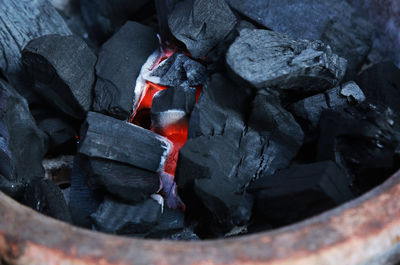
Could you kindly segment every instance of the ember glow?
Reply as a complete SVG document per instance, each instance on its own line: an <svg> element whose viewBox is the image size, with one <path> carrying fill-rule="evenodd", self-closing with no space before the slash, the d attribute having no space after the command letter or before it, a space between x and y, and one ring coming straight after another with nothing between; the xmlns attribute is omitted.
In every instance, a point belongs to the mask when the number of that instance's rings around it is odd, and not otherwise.
<svg viewBox="0 0 400 265"><path fill-rule="evenodd" d="M185 211L185 206L177 194L177 187L174 181L174 177L175 173L180 149L183 147L187 140L188 129L189 121L187 117L167 125L162 128L154 128L151 123L150 112L154 96L159 92L167 88L166 86L162 86L145 80L146 83L141 100L136 109L131 117L130 122L134 124L153 131L166 138L172 143L172 149L168 157L167 157L161 177L163 188L161 192L164 197L167 207L172 208L180 208ZM158 58L155 59L154 64L149 70L150 72L162 62L172 56L175 53L169 49L165 50L161 48ZM202 86L196 86L196 103L202 91ZM165 181L167 177L169 180Z"/></svg>

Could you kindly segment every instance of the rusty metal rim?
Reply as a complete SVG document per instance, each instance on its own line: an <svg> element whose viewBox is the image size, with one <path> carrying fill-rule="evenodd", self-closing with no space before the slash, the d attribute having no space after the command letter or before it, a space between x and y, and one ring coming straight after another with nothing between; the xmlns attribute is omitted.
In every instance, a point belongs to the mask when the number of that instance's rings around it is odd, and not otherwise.
<svg viewBox="0 0 400 265"><path fill-rule="evenodd" d="M35 265L44 264L117 265L182 264L269 264L278 265L347 264L351 265L388 264L395 264L400 258L400 170L385 183L359 198L330 211L302 222L277 230L232 239L214 240L195 242L180 242L147 240L113 236L77 228L42 215L16 202L0 192L0 257L9 264Z"/></svg>

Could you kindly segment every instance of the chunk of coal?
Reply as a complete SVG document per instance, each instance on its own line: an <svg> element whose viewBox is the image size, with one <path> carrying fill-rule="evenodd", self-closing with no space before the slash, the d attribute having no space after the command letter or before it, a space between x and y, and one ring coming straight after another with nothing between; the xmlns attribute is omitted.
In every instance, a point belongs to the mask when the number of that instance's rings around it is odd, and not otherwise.
<svg viewBox="0 0 400 265"><path fill-rule="evenodd" d="M142 9L152 1L148 0L137 0L133 1L129 0L83 0L79 2L83 18L94 38L101 42L105 41L110 36L121 26L128 20L131 20L138 17L137 11L147 11Z"/></svg>
<svg viewBox="0 0 400 265"><path fill-rule="evenodd" d="M348 68L353 71L358 68L368 53L372 45L372 37L374 29L371 24L361 17L356 10L343 0L336 1L322 0L303 1L281 0L256 1L250 0L227 0L231 7L240 13L267 28L280 33L283 33L295 39L321 40L331 46L334 52L348 60Z"/></svg>
<svg viewBox="0 0 400 265"><path fill-rule="evenodd" d="M258 88L276 88L286 90L297 90L297 93L301 93L306 94L323 91L334 86L341 80L345 73L346 69L346 60L333 53L330 47L319 41L293 40L282 34L265 30L257 30L243 29L238 37L228 50L226 58L227 63L234 73Z"/></svg>
<svg viewBox="0 0 400 265"><path fill-rule="evenodd" d="M311 132L317 129L321 113L325 110L336 110L343 109L344 107L359 103L365 101L366 98L363 92L358 86L355 82L349 82L342 85L336 86L335 88L331 89L319 94L306 98L291 105L289 109L294 115L297 119L302 121L303 125L307 132Z"/></svg>
<svg viewBox="0 0 400 265"><path fill-rule="evenodd" d="M33 89L50 104L72 118L83 119L86 112L91 109L92 99L92 88L95 79L94 68L96 61L96 57L88 47L86 43L78 37L73 36L48 35L33 40L24 48L21 59L27 72L33 83Z"/></svg>
<svg viewBox="0 0 400 265"><path fill-rule="evenodd" d="M22 200L25 190L25 184L19 181L11 180L7 178L0 174L0 190L9 196L19 201Z"/></svg>
<svg viewBox="0 0 400 265"><path fill-rule="evenodd" d="M189 52L194 58L199 59L205 56L233 30L237 22L236 18L224 0L206 1L208 0L186 0L177 3L168 18L168 23L171 31L174 36L185 44Z"/></svg>
<svg viewBox="0 0 400 265"><path fill-rule="evenodd" d="M88 158L82 155L78 154L74 157L74 162L71 176L70 197L69 206L73 222L73 224L78 226L87 228L91 228L92 224L90 217L97 209L101 203L103 199L103 192L97 189L90 188L87 183L88 175L87 177L85 168L88 162Z"/></svg>
<svg viewBox="0 0 400 265"><path fill-rule="evenodd" d="M328 160L332 160L345 169L354 179L356 187L361 191L365 191L379 184L391 175L396 169L394 157L399 140L392 126L396 126L393 111L385 106L374 105L365 103L355 108L348 108L346 112L332 111L326 111L322 113L319 126L320 134L318 144L317 158L319 161Z"/></svg>
<svg viewBox="0 0 400 265"><path fill-rule="evenodd" d="M155 133L132 124L122 121L94 112L89 112L82 128L80 145L79 149L79 153L84 154L92 158L102 158L129 164L134 166L154 172L160 171L163 167L165 161L171 149L171 144L167 139Z"/></svg>
<svg viewBox="0 0 400 265"><path fill-rule="evenodd" d="M214 218L214 226L224 234L230 231L233 227L245 225L250 218L252 199L244 190L251 180L255 179L264 174L273 174L277 170L287 167L301 146L303 138L303 133L300 127L295 121L292 115L280 106L278 95L274 92L261 91L252 102L248 100L246 89L233 85L222 76L218 74L212 76L210 82L206 85L192 114L190 121L189 133L190 137L180 152L176 173L176 178L183 200L190 210L196 203L197 210L205 207L207 212ZM245 112L250 103L252 107L249 113ZM202 202L199 207L197 201Z"/></svg>
<svg viewBox="0 0 400 265"><path fill-rule="evenodd" d="M44 35L51 34L69 35L72 33L62 18L48 1L42 0L32 1L3 0L0 7L0 17L2 18L0 22L0 70L9 78L20 70L20 58L23 47L31 40Z"/></svg>
<svg viewBox="0 0 400 265"><path fill-rule="evenodd" d="M111 194L120 199L129 202L140 202L147 198L152 194L156 193L160 186L159 174L145 170L126 164L103 159L90 158L89 160L90 172L88 176L93 185L99 185Z"/></svg>
<svg viewBox="0 0 400 265"><path fill-rule="evenodd" d="M145 236L148 238L161 238L163 239L172 237L175 234L181 231L185 228L184 221L184 214L182 211L174 210L165 207L160 217L157 225L151 229L151 231Z"/></svg>
<svg viewBox="0 0 400 265"><path fill-rule="evenodd" d="M196 102L196 88L190 87L185 87L179 86L177 87L170 87L155 94L152 104L151 109L151 118L152 126L156 132L161 133L165 130L168 130L168 126L179 123L188 123L188 118L193 109Z"/></svg>
<svg viewBox="0 0 400 265"><path fill-rule="evenodd" d="M350 190L350 180L346 175L336 164L331 161L326 161L317 163L302 165L294 165L287 169L283 169L274 175L260 178L249 186L248 191L255 194L256 212L273 224L280 226L294 222L316 214L352 199L354 196Z"/></svg>
<svg viewBox="0 0 400 265"><path fill-rule="evenodd" d="M155 30L153 28L145 26L135 22L127 22L119 31L102 46L96 68L97 79L95 89L94 110L122 120L128 118L133 110L135 84L143 64L144 64L151 53L157 49L158 43Z"/></svg>
<svg viewBox="0 0 400 265"><path fill-rule="evenodd" d="M384 104L388 106L396 113L400 113L400 105L398 104L400 99L400 69L396 67L393 63L389 62L385 62L376 64L362 72L355 80L355 81L361 88L367 97L369 101L370 101L376 104Z"/></svg>
<svg viewBox="0 0 400 265"><path fill-rule="evenodd" d="M187 56L183 54L179 53L174 53L172 56L162 62L144 78L153 83L158 84L164 86L171 86L175 87L180 86L192 86L201 85L205 82L206 76L206 68L200 63L191 59Z"/></svg>
<svg viewBox="0 0 400 265"><path fill-rule="evenodd" d="M117 234L128 234L146 233L159 222L162 210L162 205L155 199L151 198L141 203L134 205L125 204L106 197L104 201L97 210L91 217L96 228L100 231Z"/></svg>
<svg viewBox="0 0 400 265"><path fill-rule="evenodd" d="M5 109L4 116L4 123L8 130L9 136L9 149L11 152L11 156L15 171L14 173L18 180L21 181L32 179L34 177L40 177L44 176L44 171L42 165L42 160L47 150L46 140L46 136L36 125L35 121L30 113L28 105L26 101L23 97L4 81L0 79L0 95L5 95L5 104L1 107Z"/></svg>
<svg viewBox="0 0 400 265"><path fill-rule="evenodd" d="M65 119L59 118L53 117L55 118L50 118L42 120L38 123L38 127L44 132L48 135L48 148L50 153L54 153L58 150L62 150L62 152L66 153L71 152L69 153L76 152L76 137L75 139L76 134L75 130Z"/></svg>
<svg viewBox="0 0 400 265"><path fill-rule="evenodd" d="M57 219L67 222L71 223L72 221L70 212L68 207L65 201L63 194L60 189L55 183L50 180L44 179L34 179L29 182L25 191L24 198L24 204L44 214Z"/></svg>

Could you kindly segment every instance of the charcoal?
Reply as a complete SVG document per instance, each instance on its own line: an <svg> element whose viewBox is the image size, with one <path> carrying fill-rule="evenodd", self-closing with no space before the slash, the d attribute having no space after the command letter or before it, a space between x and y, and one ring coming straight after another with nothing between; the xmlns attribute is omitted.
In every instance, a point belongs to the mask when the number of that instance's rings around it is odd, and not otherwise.
<svg viewBox="0 0 400 265"><path fill-rule="evenodd" d="M88 163L88 158L79 154L75 156L74 161L71 177L71 183L69 195L70 196L69 205L70 210L73 222L73 224L78 226L87 228L91 228L92 224L91 222L90 215L94 213L101 203L103 199L103 192L97 189L89 188L87 181L88 177L85 169Z"/></svg>
<svg viewBox="0 0 400 265"><path fill-rule="evenodd" d="M298 93L307 94L321 92L334 86L343 78L346 70L346 60L334 54L329 46L322 43L321 41L293 40L282 34L265 30L257 30L243 29L238 37L228 50L226 59L227 63L234 73L258 88L276 88L284 90L294 90Z"/></svg>
<svg viewBox="0 0 400 265"><path fill-rule="evenodd" d="M344 0L337 1L321 0L304 1L278 0L259 1L245 0L227 0L231 7L243 15L249 18L259 24L274 31L285 34L294 39L321 40L332 47L332 50L340 56L348 60L349 64L348 67L353 72L357 69L368 53L372 45L372 37L374 30L372 25L364 19L359 16L361 15Z"/></svg>
<svg viewBox="0 0 400 265"><path fill-rule="evenodd" d="M216 73L211 76L209 81L204 87L201 95L192 112L189 124L188 138L195 138L199 136L211 135L232 134L234 135L228 136L236 138L240 136L244 127L244 120L246 115L246 111L248 111L248 107L251 103L253 90L245 86L239 86L220 73ZM229 127L233 128L238 127L238 130L225 130L225 127Z"/></svg>
<svg viewBox="0 0 400 265"><path fill-rule="evenodd" d="M46 140L46 136L37 126L29 110L28 104L23 97L4 81L0 80L0 95L4 96L6 100L6 104L3 105L5 111L3 120L9 134L9 149L11 153L11 159L14 165L15 172L13 173L19 181L23 181L31 179L34 177L40 177L44 176L44 171L42 165L42 160L47 150Z"/></svg>
<svg viewBox="0 0 400 265"><path fill-rule="evenodd" d="M255 195L256 212L273 224L281 226L287 224L300 220L328 209L352 199L354 196L349 187L351 183L350 180L342 170L333 161L325 161L311 164L301 165L294 165L287 169L283 169L274 175L260 178L249 186L248 191Z"/></svg>
<svg viewBox="0 0 400 265"><path fill-rule="evenodd" d="M287 167L301 146L303 138L303 133L300 127L295 121L292 115L280 106L277 93L270 91L261 91L251 103L246 98L247 90L233 85L222 76L218 74L212 76L210 82L205 88L191 116L189 130L189 139L180 151L176 173L176 180L184 201L188 208L194 207L195 201L200 200L203 205L214 219L214 225L224 234L228 232L235 226L242 226L249 220L252 204L252 197L243 192L245 187L251 180L259 177L264 174L274 174L276 170ZM244 111L249 105L253 105L249 114ZM197 198L192 198L194 193Z"/></svg>
<svg viewBox="0 0 400 265"><path fill-rule="evenodd" d="M154 96L151 108L151 119L152 125L155 131L159 133L163 131L169 125L181 122L187 122L196 102L196 88L190 87L185 87L180 86L176 87L169 87L166 89L159 92Z"/></svg>
<svg viewBox="0 0 400 265"><path fill-rule="evenodd" d="M11 152L9 148L9 136L7 128L3 121L3 117L5 113L0 109L0 175L4 176L7 180L12 178L13 171L12 156ZM6 102L0 102L0 103L4 103L4 107ZM0 95L0 99L2 97L1 93Z"/></svg>
<svg viewBox="0 0 400 265"><path fill-rule="evenodd" d="M187 56L183 54L179 53L174 53L171 57L161 63L144 78L151 82L164 86L170 86L174 87L181 86L192 86L201 85L204 83L206 76L206 69L203 65L198 62L191 59Z"/></svg>
<svg viewBox="0 0 400 265"><path fill-rule="evenodd" d="M356 189L362 192L367 190L379 184L396 171L395 159L395 151L399 143L399 139L394 129L396 119L394 114L391 109L383 105L374 105L370 103L365 103L356 107L348 108L346 112L329 110L322 113L320 118L319 129L320 134L318 143L317 158L319 161L328 160L332 160L345 169L349 175L353 178Z"/></svg>
<svg viewBox="0 0 400 265"><path fill-rule="evenodd" d="M199 59L205 56L234 29L237 22L236 18L224 0L206 1L208 0L186 0L177 3L168 18L168 23L171 31L174 36L185 44L188 51L194 58Z"/></svg>
<svg viewBox="0 0 400 265"><path fill-rule="evenodd" d="M158 201L152 198L146 200L140 203L133 205L125 204L106 197L104 201L97 210L91 217L96 228L100 231L117 234L128 234L146 233L159 222L162 210L162 205L160 205Z"/></svg>
<svg viewBox="0 0 400 265"><path fill-rule="evenodd" d="M171 144L167 139L150 131L126 122L94 112L89 112L82 128L80 145L79 149L79 153L84 154L92 158L102 158L124 163L154 172L160 171L163 167L165 161L171 149Z"/></svg>
<svg viewBox="0 0 400 265"><path fill-rule="evenodd" d="M400 69L396 67L393 63L389 62L384 62L376 64L362 72L355 80L355 81L360 87L363 91L369 100L375 104L384 104L388 106L396 113L400 113L400 106L398 103L400 99Z"/></svg>
<svg viewBox="0 0 400 265"><path fill-rule="evenodd" d="M68 150L72 152L76 151L76 137L75 139L76 134L75 130L65 119L59 118L53 117L55 118L50 118L42 120L38 123L38 127L44 132L48 135L48 148L50 153L54 153L58 148L58 150L62 149L64 153Z"/></svg>
<svg viewBox="0 0 400 265"><path fill-rule="evenodd" d="M100 42L102 42L112 35L114 32L128 20L135 17L135 14L152 1L148 0L137 0L133 1L129 0L82 0L80 3L80 7L82 14L84 20L94 38L95 38Z"/></svg>
<svg viewBox="0 0 400 265"><path fill-rule="evenodd" d="M168 237L169 238L173 236L177 233L182 231L185 227L184 222L184 213L181 211L169 209L170 208L165 208L160 216L158 224L154 227L151 230L146 236L148 238L162 238L164 239Z"/></svg>
<svg viewBox="0 0 400 265"><path fill-rule="evenodd" d="M134 94L135 84L143 64L144 64L149 56L155 51L158 46L158 42L156 37L156 33L154 29L135 22L128 22L123 25L119 31L102 46L96 66L96 71L97 79L95 89L94 110L122 120L126 119L131 115L134 104Z"/></svg>
<svg viewBox="0 0 400 265"><path fill-rule="evenodd" d="M194 231L188 228L183 229L183 230L176 233L172 235L167 239L169 239L177 241L177 240L184 241L196 241L201 239L194 233Z"/></svg>
<svg viewBox="0 0 400 265"><path fill-rule="evenodd" d="M0 174L0 191L15 199L19 201L21 200L24 194L25 190L25 184L19 181L11 180L9 178L5 177Z"/></svg>
<svg viewBox="0 0 400 265"><path fill-rule="evenodd" d="M50 180L44 179L34 179L29 182L25 191L24 198L24 204L44 214L57 219L67 222L71 223L72 221L70 212L68 207L65 201L63 194L60 189L55 183Z"/></svg>
<svg viewBox="0 0 400 265"><path fill-rule="evenodd" d="M51 34L69 35L71 32L64 21L51 4L44 0L32 1L2 0L0 7L0 16L2 19L0 23L0 69L7 78L11 79L20 69L20 58L23 47L31 40L44 35Z"/></svg>
<svg viewBox="0 0 400 265"><path fill-rule="evenodd" d="M291 105L289 109L294 115L297 119L301 119L304 123L303 128L307 128L306 131L311 132L317 129L321 113L325 110L338 110L350 105L359 103L365 101L366 97L360 88L353 82L349 82L342 85L336 86L336 87L319 94L306 98Z"/></svg>
<svg viewBox="0 0 400 265"><path fill-rule="evenodd" d="M179 195L178 194L178 188L175 181L174 180L174 175L169 174L163 171L161 173L160 171L160 176L161 186L162 188L159 193L163 197L165 206L171 209L185 209L184 203L182 201Z"/></svg>
<svg viewBox="0 0 400 265"><path fill-rule="evenodd" d="M142 201L154 193L156 193L160 186L159 174L145 170L122 163L112 161L103 159L90 158L89 163L91 171L89 177L93 185L99 185L111 194L120 199L129 202L138 202Z"/></svg>
<svg viewBox="0 0 400 265"><path fill-rule="evenodd" d="M51 105L70 117L78 119L83 119L86 112L91 109L92 99L92 88L95 79L94 72L94 68L96 61L96 57L91 51L83 40L75 36L48 35L33 40L23 49L21 60L29 76L33 83L33 89Z"/></svg>

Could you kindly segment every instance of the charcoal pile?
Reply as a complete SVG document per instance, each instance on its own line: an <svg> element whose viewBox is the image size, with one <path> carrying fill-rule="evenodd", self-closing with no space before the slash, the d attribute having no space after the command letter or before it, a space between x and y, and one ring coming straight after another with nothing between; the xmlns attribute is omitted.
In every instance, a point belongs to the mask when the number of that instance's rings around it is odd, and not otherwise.
<svg viewBox="0 0 400 265"><path fill-rule="evenodd" d="M232 236L279 227L303 220L347 202L381 184L400 167L400 69L395 65L397 57L387 62L389 51L380 57L375 49L379 42L374 23L360 13L358 2L319 0L308 1L170 0L113 1L109 0L18 1L4 0L0 8L0 184L0 190L22 203L48 216L85 228L113 234L155 239L188 240Z"/></svg>

